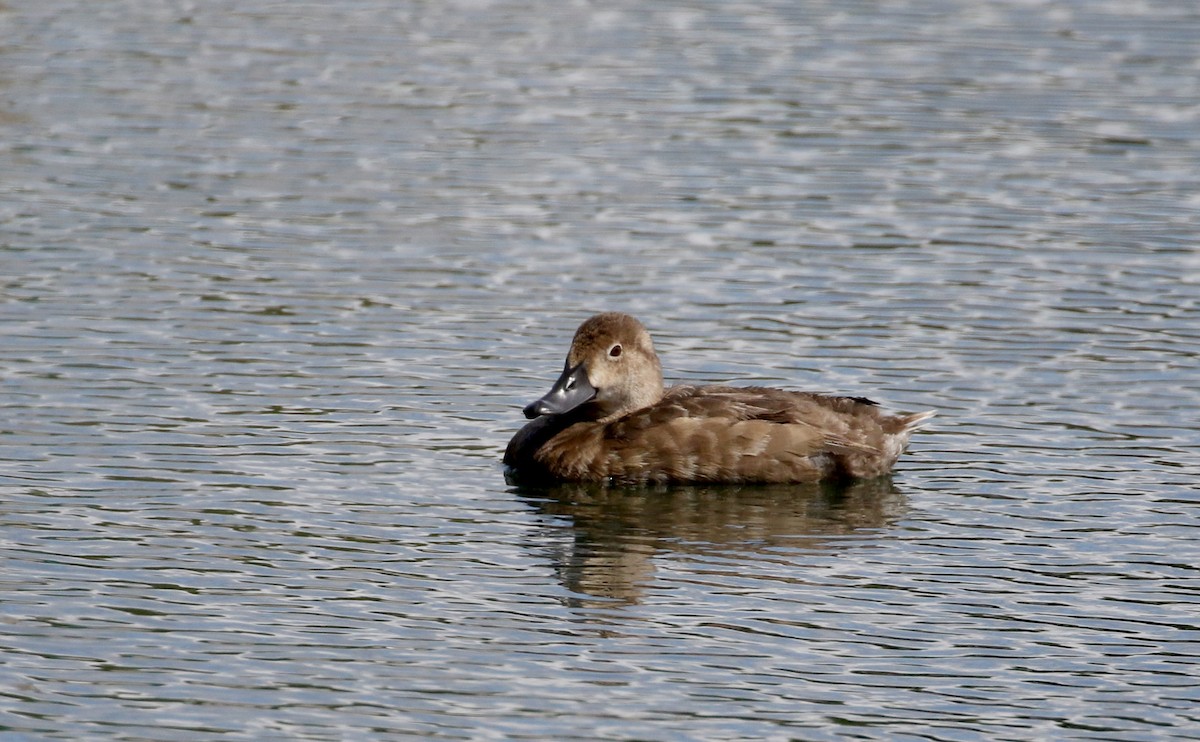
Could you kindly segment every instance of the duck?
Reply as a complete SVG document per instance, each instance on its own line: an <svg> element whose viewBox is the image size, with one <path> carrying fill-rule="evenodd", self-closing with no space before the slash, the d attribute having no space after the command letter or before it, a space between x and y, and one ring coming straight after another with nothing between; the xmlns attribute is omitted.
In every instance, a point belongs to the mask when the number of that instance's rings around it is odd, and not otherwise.
<svg viewBox="0 0 1200 742"><path fill-rule="evenodd" d="M562 371L548 393L523 408L528 422L510 440L503 458L507 475L518 482L597 482L614 485L681 484L781 484L877 478L889 474L914 433L937 411L887 415L876 402L864 397L794 391L759 386L689 385L664 386L661 363L646 327L632 315L606 311L584 321L575 332Z"/></svg>

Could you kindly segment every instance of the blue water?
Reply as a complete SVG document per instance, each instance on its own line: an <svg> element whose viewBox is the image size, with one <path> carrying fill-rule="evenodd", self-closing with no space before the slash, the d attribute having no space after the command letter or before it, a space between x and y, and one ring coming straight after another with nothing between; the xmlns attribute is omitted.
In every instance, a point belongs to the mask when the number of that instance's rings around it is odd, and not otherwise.
<svg viewBox="0 0 1200 742"><path fill-rule="evenodd" d="M0 6L0 608L0 736L15 739L855 739L1187 739L1200 730L1200 493L1200 143L1200 12L1178 2L956 2L384 3L6 3ZM669 381L752 383L871 396L895 410L940 410L889 480L842 488L522 489L506 485L499 460L526 403L549 388L577 323L603 308L636 313L653 332Z"/></svg>

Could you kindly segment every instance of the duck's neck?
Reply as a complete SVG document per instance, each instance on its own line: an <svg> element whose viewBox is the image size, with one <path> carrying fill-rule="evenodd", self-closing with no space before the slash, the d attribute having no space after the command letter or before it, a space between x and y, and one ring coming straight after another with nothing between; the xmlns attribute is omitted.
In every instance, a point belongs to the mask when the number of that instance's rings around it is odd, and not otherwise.
<svg viewBox="0 0 1200 742"><path fill-rule="evenodd" d="M623 398L622 403L618 408L599 418L598 422L607 423L653 405L662 399L664 392L661 376L657 378L657 382L653 384L643 384L629 390L628 394Z"/></svg>

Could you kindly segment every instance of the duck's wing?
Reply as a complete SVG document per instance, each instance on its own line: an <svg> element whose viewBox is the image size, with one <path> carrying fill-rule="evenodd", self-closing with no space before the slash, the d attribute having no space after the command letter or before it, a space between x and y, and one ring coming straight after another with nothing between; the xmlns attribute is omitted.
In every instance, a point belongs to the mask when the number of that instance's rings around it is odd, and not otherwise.
<svg viewBox="0 0 1200 742"><path fill-rule="evenodd" d="M814 435L804 436L818 446L834 452L847 453L870 453L879 450L867 436L855 435L855 428L878 429L880 415L876 403L866 398L789 391L765 387L677 386L669 390L659 405L665 407L664 414L671 416L740 421L759 421L811 431Z"/></svg>
<svg viewBox="0 0 1200 742"><path fill-rule="evenodd" d="M608 475L615 480L717 482L791 482L816 481L837 470L841 458L877 454L874 448L846 437L813 421L797 418L786 397L758 390L723 387L676 388L672 389L659 403L606 424L599 442Z"/></svg>

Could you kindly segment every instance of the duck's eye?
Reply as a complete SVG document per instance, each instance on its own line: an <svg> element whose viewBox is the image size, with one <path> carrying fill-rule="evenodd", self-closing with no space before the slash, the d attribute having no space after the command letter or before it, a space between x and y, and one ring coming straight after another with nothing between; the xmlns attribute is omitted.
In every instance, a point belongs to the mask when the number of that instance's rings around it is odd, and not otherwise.
<svg viewBox="0 0 1200 742"><path fill-rule="evenodd" d="M619 344L614 344L610 349L608 355L612 358L617 358L621 356L622 352L622 346Z"/></svg>

